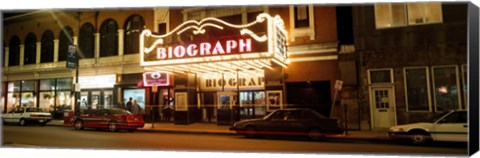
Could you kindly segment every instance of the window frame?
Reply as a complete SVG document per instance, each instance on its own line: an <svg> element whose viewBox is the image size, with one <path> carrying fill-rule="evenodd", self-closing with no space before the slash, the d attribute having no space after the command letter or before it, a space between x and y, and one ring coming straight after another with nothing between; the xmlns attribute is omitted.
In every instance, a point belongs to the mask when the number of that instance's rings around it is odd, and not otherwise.
<svg viewBox="0 0 480 158"><path fill-rule="evenodd" d="M80 28L78 38L78 43L79 53L83 54L83 56L78 56L83 59L90 58L95 58L95 35L96 29L94 25L90 23L84 23ZM92 47L90 48L88 48L88 46L90 43ZM88 29L92 28L92 32L88 32L91 31ZM84 43L84 42L88 42L89 43ZM87 53L88 55L88 56L86 55Z"/></svg>
<svg viewBox="0 0 480 158"><path fill-rule="evenodd" d="M8 67L17 66L21 65L20 64L20 55L21 51L20 48L21 42L19 37L15 35L16 36L12 36L9 41L9 52ZM17 42L19 43L14 43Z"/></svg>
<svg viewBox="0 0 480 158"><path fill-rule="evenodd" d="M437 107L437 98L435 92L436 87L437 89L435 82L435 68L445 68L454 67L455 69L456 78L456 82L457 90L460 89L459 72L459 70L458 65L442 65L438 66L433 66L431 67L432 85L433 91L432 93L434 102L433 100L433 102L435 107L435 111L437 112L439 111ZM462 109L461 99L461 95L460 92L457 92L457 99L458 107L455 109ZM442 110L445 111L449 111L447 110Z"/></svg>
<svg viewBox="0 0 480 158"><path fill-rule="evenodd" d="M100 32L100 57L109 57L118 56L119 54L119 47L118 49L119 41L119 31L118 33L119 27L118 22L114 19L110 18L105 20L101 23L101 24L99 32ZM109 23L111 22L115 23L114 24L115 28L109 28ZM110 43L107 43L113 41L113 46L109 46ZM113 52L110 52L111 50L107 48L111 48L109 47L113 48ZM109 29L114 29L113 31Z"/></svg>
<svg viewBox="0 0 480 158"><path fill-rule="evenodd" d="M296 37L302 37L309 36L311 41L315 39L315 27L314 20L315 22L314 9L313 4L309 4L307 5L308 9L309 27L297 28L295 26L296 17L295 16L295 5L290 5L289 8L289 12L290 24L291 24L290 28L290 32L289 36L292 37L289 39L293 42L294 42Z"/></svg>
<svg viewBox="0 0 480 158"><path fill-rule="evenodd" d="M462 72L461 71L462 83L463 83L462 88L463 100L463 104L461 105L462 109L468 109L468 99L467 95L470 93L468 93L469 88L468 83L468 66L466 64L462 64L461 66ZM463 74L466 73L465 75Z"/></svg>
<svg viewBox="0 0 480 158"><path fill-rule="evenodd" d="M403 25L392 26L384 27L379 27L377 23L377 5L381 5L379 4L375 4L374 6L374 10L375 28L378 30L396 28L402 27L413 26L426 25L443 23L443 10L442 3L440 2L414 2L412 3L388 3L389 6L390 20L392 20L392 13L393 15L392 8L392 4L404 4L404 13L405 11L404 17L405 21ZM413 4L415 3L425 3L423 4L430 3L438 3L440 6L439 13L440 11L440 21L438 22L430 22L414 23L410 23L409 20L409 5ZM423 6L422 10L425 12L425 6ZM425 19L425 14L423 15L423 19Z"/></svg>
<svg viewBox="0 0 480 158"><path fill-rule="evenodd" d="M145 20L144 17L138 14L131 14L127 19L124 28L125 34L123 38L124 42L123 46L124 51L123 55L134 54L138 54L139 49L140 45L138 44L140 39L140 37L139 36L144 29L145 24ZM140 22L141 28L136 28L132 26L136 26L136 22ZM140 19L140 21L137 21L133 20L137 17L141 18ZM136 49L135 47L136 44Z"/></svg>
<svg viewBox="0 0 480 158"><path fill-rule="evenodd" d="M37 46L36 48L37 39L35 34L33 33L28 33L28 34L25 39L24 50L24 65L35 64L36 64L36 54ZM26 62L26 61L27 58L32 60L34 61Z"/></svg>
<svg viewBox="0 0 480 158"><path fill-rule="evenodd" d="M379 85L392 84L394 83L393 68L377 68L375 69L369 69L367 70L368 84L371 85ZM372 83L371 80L371 72L373 71L389 71L390 77L390 82L380 83Z"/></svg>
<svg viewBox="0 0 480 158"><path fill-rule="evenodd" d="M40 59L40 63L49 63L54 62L54 49L55 45L54 41L55 35L52 30L45 30L42 34L41 42Z"/></svg>
<svg viewBox="0 0 480 158"><path fill-rule="evenodd" d="M404 84L405 102L406 108L406 112L430 112L433 110L432 107L431 90L430 75L429 68L426 66L419 66L415 67L405 67L403 70ZM406 74L407 69L424 69L426 74L426 82L428 105L429 109L428 111L422 110L409 110L408 94L407 83L407 72Z"/></svg>

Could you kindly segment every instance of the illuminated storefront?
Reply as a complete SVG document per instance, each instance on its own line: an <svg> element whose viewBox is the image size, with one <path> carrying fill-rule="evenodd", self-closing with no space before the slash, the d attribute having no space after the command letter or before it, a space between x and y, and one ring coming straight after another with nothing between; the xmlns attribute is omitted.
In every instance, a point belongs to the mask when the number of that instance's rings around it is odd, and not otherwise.
<svg viewBox="0 0 480 158"><path fill-rule="evenodd" d="M140 36L140 64L146 72L167 72L173 76L172 84L174 91L175 124L187 124L199 121L217 122L219 124L230 124L234 121L241 119L260 117L275 109L282 108L284 93L283 69L287 66L286 33L283 21L279 16L273 17L264 13L258 15L255 21L244 25L236 25L228 23L216 18L206 18L200 21L186 21L170 32L162 35L155 35L149 30L144 30Z"/></svg>

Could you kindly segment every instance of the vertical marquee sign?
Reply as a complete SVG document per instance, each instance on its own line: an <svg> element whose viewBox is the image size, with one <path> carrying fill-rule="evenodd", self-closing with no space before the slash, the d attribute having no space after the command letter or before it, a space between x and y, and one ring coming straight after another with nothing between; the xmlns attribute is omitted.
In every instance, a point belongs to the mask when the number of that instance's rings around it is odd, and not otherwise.
<svg viewBox="0 0 480 158"><path fill-rule="evenodd" d="M285 66L287 58L286 43L287 36L283 20L279 16L271 17L269 14L263 13L258 15L255 21L244 25L236 25L228 23L216 18L206 18L200 21L191 20L185 22L167 34L159 35L155 35L149 30L144 30L140 36L140 60L141 66L155 66L185 64L208 63L224 61L252 60L259 59L268 59L280 65Z"/></svg>

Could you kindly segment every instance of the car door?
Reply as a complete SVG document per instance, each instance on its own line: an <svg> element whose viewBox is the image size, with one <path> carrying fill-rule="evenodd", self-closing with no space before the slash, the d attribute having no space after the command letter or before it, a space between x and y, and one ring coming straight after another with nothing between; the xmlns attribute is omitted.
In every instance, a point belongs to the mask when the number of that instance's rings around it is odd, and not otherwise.
<svg viewBox="0 0 480 158"><path fill-rule="evenodd" d="M303 118L301 110L293 110L286 113L287 117L286 119L282 121L282 129L290 135L301 135L305 132L308 131L309 122L310 120Z"/></svg>
<svg viewBox="0 0 480 158"><path fill-rule="evenodd" d="M468 131L467 116L467 112L465 111L457 111L449 114L435 123L434 128L435 129L432 131L432 135L436 141L456 141L467 142L468 140Z"/></svg>
<svg viewBox="0 0 480 158"><path fill-rule="evenodd" d="M91 118L92 124L92 126L96 128L107 128L108 126L108 119L109 111L105 109L102 109L95 112L93 117Z"/></svg>
<svg viewBox="0 0 480 158"><path fill-rule="evenodd" d="M14 121L13 118L15 110L11 110L11 111L7 113L2 115L3 120L6 122L13 122Z"/></svg>
<svg viewBox="0 0 480 158"><path fill-rule="evenodd" d="M267 132L267 134L280 134L284 130L282 126L282 124L286 118L286 112L281 110L277 110L279 111L276 111L265 121L261 124L259 125L257 125L257 130L261 131L262 132Z"/></svg>

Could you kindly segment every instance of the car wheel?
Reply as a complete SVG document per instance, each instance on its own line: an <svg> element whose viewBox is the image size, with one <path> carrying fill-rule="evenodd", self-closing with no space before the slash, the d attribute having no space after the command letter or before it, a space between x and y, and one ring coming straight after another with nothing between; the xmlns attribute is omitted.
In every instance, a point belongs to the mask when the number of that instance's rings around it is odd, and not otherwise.
<svg viewBox="0 0 480 158"><path fill-rule="evenodd" d="M23 119L20 119L19 123L21 126L25 126L26 124L26 120L22 118Z"/></svg>
<svg viewBox="0 0 480 158"><path fill-rule="evenodd" d="M80 130L84 128L83 126L83 122L80 120L76 120L74 124L74 128L77 130Z"/></svg>
<svg viewBox="0 0 480 158"><path fill-rule="evenodd" d="M117 129L117 124L114 122L110 122L108 126L108 130L111 132L115 132Z"/></svg>
<svg viewBox="0 0 480 158"><path fill-rule="evenodd" d="M430 138L430 134L426 132L422 131L414 131L409 133L410 137L410 142L415 145L423 145L429 142L431 137Z"/></svg>
<svg viewBox="0 0 480 158"><path fill-rule="evenodd" d="M244 133L246 138L253 138L257 136L256 134L257 132L255 127L253 126L247 126L246 128L245 126L245 130Z"/></svg>
<svg viewBox="0 0 480 158"><path fill-rule="evenodd" d="M310 129L308 132L308 136L311 140L316 141L320 140L324 138L324 136L320 130L318 129Z"/></svg>

